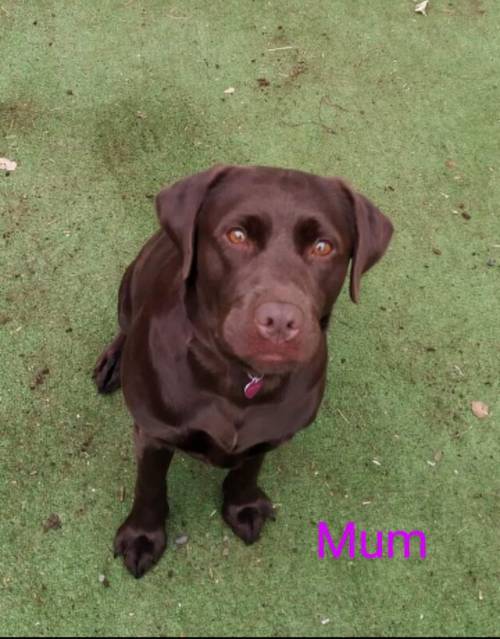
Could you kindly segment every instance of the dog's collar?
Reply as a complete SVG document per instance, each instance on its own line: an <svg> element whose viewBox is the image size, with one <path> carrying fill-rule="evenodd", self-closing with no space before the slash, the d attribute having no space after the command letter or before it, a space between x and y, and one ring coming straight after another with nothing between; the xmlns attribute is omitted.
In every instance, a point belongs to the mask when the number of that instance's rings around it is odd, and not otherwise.
<svg viewBox="0 0 500 639"><path fill-rule="evenodd" d="M254 398L257 394L262 388L264 384L264 376L257 376L247 372L247 375L250 380L244 387L244 393L247 398L250 399Z"/></svg>

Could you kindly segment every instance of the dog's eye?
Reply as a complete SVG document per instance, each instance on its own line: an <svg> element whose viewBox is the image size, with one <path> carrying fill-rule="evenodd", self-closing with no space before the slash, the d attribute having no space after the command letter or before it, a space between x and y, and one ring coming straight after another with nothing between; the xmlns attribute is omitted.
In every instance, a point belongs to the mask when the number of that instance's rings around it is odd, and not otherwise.
<svg viewBox="0 0 500 639"><path fill-rule="evenodd" d="M230 230L226 233L227 239L233 244L244 244L247 240L247 234L243 229L239 228L234 228Z"/></svg>
<svg viewBox="0 0 500 639"><path fill-rule="evenodd" d="M317 240L313 246L311 250L312 255L321 257L325 257L331 254L334 250L333 246L329 241L325 240Z"/></svg>

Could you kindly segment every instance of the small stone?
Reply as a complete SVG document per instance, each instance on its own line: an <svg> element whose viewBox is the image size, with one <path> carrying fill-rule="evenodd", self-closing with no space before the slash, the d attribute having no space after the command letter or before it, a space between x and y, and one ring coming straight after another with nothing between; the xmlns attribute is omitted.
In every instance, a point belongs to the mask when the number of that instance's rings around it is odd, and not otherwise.
<svg viewBox="0 0 500 639"><path fill-rule="evenodd" d="M442 460L443 456L443 452L440 450L438 450L434 455L434 460L437 464L438 463Z"/></svg>
<svg viewBox="0 0 500 639"><path fill-rule="evenodd" d="M17 166L17 162L14 161L7 158L0 157L0 170L3 171L9 172L9 173L15 170Z"/></svg>
<svg viewBox="0 0 500 639"><path fill-rule="evenodd" d="M185 534L178 536L175 540L175 545L178 546L182 546L188 543L189 538L188 537L186 534Z"/></svg>
<svg viewBox="0 0 500 639"><path fill-rule="evenodd" d="M471 401L471 408L474 415L480 419L483 419L489 416L489 407L484 402L478 401Z"/></svg>
<svg viewBox="0 0 500 639"><path fill-rule="evenodd" d="M108 588L110 587L110 583L106 576L102 574L98 576L99 583L103 585L103 587Z"/></svg>

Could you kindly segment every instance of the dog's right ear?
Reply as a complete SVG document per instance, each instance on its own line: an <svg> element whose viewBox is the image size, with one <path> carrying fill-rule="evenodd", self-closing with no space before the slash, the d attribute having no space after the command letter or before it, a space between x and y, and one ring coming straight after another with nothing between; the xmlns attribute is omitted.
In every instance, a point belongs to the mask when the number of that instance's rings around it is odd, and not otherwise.
<svg viewBox="0 0 500 639"><path fill-rule="evenodd" d="M182 257L182 276L185 281L190 273L193 258L193 246L197 215L202 206L208 192L223 176L227 171L229 167L222 165L217 165L208 170L183 179L173 185L162 190L155 198L155 204L158 218L161 225L177 247Z"/></svg>

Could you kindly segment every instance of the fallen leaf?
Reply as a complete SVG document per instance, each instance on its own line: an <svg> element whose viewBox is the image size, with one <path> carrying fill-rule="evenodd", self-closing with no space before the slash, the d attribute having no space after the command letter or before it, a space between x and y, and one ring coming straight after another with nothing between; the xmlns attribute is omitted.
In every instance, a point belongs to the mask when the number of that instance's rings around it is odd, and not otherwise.
<svg viewBox="0 0 500 639"><path fill-rule="evenodd" d="M11 172L15 170L18 164L14 161L6 158L0 157L0 170L3 171Z"/></svg>
<svg viewBox="0 0 500 639"><path fill-rule="evenodd" d="M418 3L415 7L415 12L427 16L427 15L426 11L430 0L422 0L424 1Z"/></svg>
<svg viewBox="0 0 500 639"><path fill-rule="evenodd" d="M486 418L489 414L489 407L484 402L478 401L472 401L471 406L473 414L480 419Z"/></svg>
<svg viewBox="0 0 500 639"><path fill-rule="evenodd" d="M434 454L434 460L437 464L438 463L442 460L443 456L443 452L439 450Z"/></svg>
<svg viewBox="0 0 500 639"><path fill-rule="evenodd" d="M49 530L57 530L61 528L62 527L62 523L60 517L56 514L51 514L44 524L43 525L43 529L46 534Z"/></svg>

